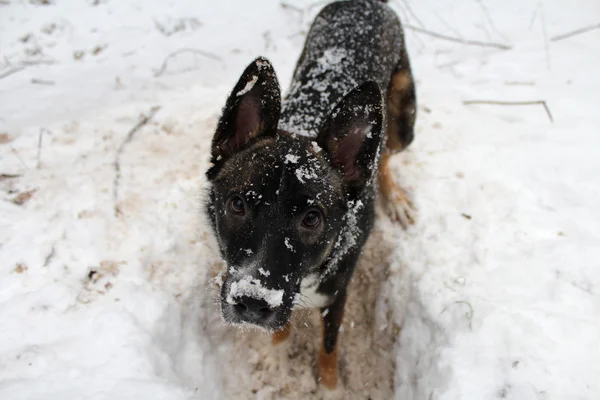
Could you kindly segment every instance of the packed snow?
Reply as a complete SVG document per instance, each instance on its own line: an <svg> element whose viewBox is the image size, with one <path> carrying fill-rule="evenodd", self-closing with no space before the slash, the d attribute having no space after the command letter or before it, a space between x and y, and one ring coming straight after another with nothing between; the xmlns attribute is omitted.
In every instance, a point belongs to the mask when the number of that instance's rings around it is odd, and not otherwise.
<svg viewBox="0 0 600 400"><path fill-rule="evenodd" d="M260 54L271 60L285 91L309 28L323 1L216 2L136 0L93 0L76 2L1 0L0 9L0 399L149 399L285 398L510 399L600 399L600 181L600 74L600 28L565 37L566 33L597 25L600 5L596 0L390 1L403 22L419 100L415 142L393 161L395 174L417 208L417 223L405 231L387 220L383 210L352 280L340 338L341 388L331 393L318 386L314 371L320 336L319 311L298 310L289 341L273 348L268 334L239 330L221 323L217 277L224 267L202 208L211 137L222 106L246 66ZM468 41L502 44L498 46L477 46ZM535 102L511 106L501 102ZM298 297L309 307L313 299Z"/></svg>

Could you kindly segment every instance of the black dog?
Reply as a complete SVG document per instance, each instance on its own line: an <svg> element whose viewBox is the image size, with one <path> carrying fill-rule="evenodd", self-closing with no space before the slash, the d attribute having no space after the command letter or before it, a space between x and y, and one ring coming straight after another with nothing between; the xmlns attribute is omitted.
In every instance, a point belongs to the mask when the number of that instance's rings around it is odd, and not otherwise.
<svg viewBox="0 0 600 400"><path fill-rule="evenodd" d="M272 64L260 57L247 67L226 103L212 142L212 165L206 173L211 186L207 208L222 254L228 265L221 291L222 314L225 321L236 324L251 324L276 332L274 343L286 337L292 309L297 306L321 308L325 336L318 363L321 381L330 388L337 384L337 335L342 319L347 287L373 224L378 172L380 190L396 219L405 224L411 222L408 202L389 174L387 164L390 155L404 148L412 141L416 107L414 86L400 23L395 13L384 4L373 0L333 2L322 10L311 27L288 94L282 104L279 85Z"/></svg>

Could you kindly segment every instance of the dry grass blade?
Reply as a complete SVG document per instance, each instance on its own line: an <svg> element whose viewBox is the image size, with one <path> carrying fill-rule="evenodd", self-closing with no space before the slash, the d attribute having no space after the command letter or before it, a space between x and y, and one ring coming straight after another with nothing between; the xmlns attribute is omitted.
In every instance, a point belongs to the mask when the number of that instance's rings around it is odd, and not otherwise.
<svg viewBox="0 0 600 400"><path fill-rule="evenodd" d="M542 105L544 108L551 123L553 123L553 118L549 108L545 100L527 101L508 101L486 100L468 100L463 102L463 104L467 105L486 104L490 105L513 106Z"/></svg>
<svg viewBox="0 0 600 400"><path fill-rule="evenodd" d="M440 34L436 32L431 31L414 26L410 25L403 25L406 29L421 33L440 39L468 45L484 47L491 47L500 49L504 50L508 50L512 49L512 46L499 43L489 42L485 42L467 39L458 38Z"/></svg>
<svg viewBox="0 0 600 400"><path fill-rule="evenodd" d="M115 177L113 183L113 196L115 216L119 217L122 213L118 205L118 197L121 174L120 159L125 147L133 138L136 133L144 126L149 123L161 107L159 106L153 106L146 115L142 115L136 125L131 129L126 137L119 147L113 164L115 171Z"/></svg>
<svg viewBox="0 0 600 400"><path fill-rule="evenodd" d="M184 48L171 53L167 55L162 64L159 70L155 71L154 76L157 77L161 75L165 72L168 65L169 60L181 54L190 53L199 55L218 61L224 65L222 59L216 55L211 53L196 49Z"/></svg>

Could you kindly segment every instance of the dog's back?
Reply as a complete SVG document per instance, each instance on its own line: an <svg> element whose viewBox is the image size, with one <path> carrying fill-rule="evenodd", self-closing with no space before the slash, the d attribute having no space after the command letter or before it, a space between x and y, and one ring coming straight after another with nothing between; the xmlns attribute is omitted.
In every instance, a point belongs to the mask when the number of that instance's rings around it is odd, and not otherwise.
<svg viewBox="0 0 600 400"><path fill-rule="evenodd" d="M403 53L403 41L401 25L395 13L381 1L371 0L352 0L332 3L325 7L316 18L308 34L303 52L297 64L289 92L283 102L280 128L288 131L311 136L316 136L328 113L349 91L366 81L372 80L378 83L384 93Z"/></svg>

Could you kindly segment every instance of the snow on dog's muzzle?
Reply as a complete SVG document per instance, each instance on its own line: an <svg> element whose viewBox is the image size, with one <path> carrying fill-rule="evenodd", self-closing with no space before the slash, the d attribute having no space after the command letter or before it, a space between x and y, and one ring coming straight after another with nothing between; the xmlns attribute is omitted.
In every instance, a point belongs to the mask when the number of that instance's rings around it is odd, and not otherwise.
<svg viewBox="0 0 600 400"><path fill-rule="evenodd" d="M284 290L270 289L263 286L259 279L248 276L244 276L239 280L231 283L228 289L227 294L225 299L230 311L231 322L238 323L250 323L265 327L271 326L274 315L282 308L284 295Z"/></svg>

